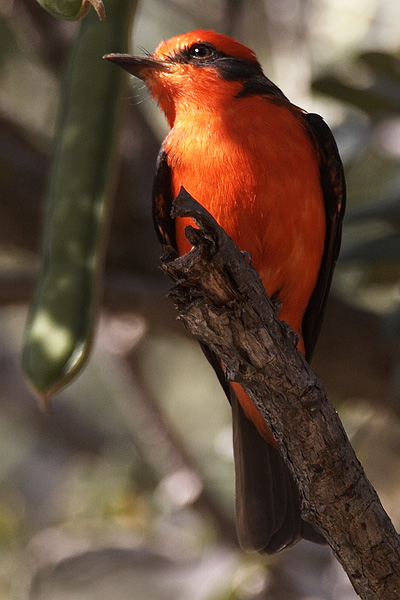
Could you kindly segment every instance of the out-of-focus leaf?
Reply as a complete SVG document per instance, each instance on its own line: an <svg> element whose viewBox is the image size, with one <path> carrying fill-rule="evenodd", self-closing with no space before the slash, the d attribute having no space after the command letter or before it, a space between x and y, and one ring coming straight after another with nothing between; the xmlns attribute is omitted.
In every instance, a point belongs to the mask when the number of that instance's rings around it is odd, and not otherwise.
<svg viewBox="0 0 400 600"><path fill-rule="evenodd" d="M389 341L393 342L398 344L400 337L400 306L382 318L382 327L383 333ZM395 369L393 380L393 391L392 406L396 413L399 414L400 408L400 358L399 356Z"/></svg>
<svg viewBox="0 0 400 600"><path fill-rule="evenodd" d="M400 233L395 233L383 238L366 241L348 248L344 248L341 254L341 261L357 260L372 261L400 261Z"/></svg>
<svg viewBox="0 0 400 600"><path fill-rule="evenodd" d="M367 87L361 87L347 77L342 78L335 73L322 76L313 83L313 89L354 106L369 117L367 129L352 148L351 159L345 165L348 188L349 205L358 208L348 211L344 226L344 238L336 280L338 287L346 301L381 315L384 320L382 328L394 338L399 338L400 328L399 290L400 274L400 196L398 186L400 165L397 151L398 145L390 125L392 120L396 128L400 111L400 56L377 51L361 53L356 59L361 62L368 76ZM396 395L400 395L400 358L393 385ZM393 190L384 201L380 200L387 190Z"/></svg>
<svg viewBox="0 0 400 600"><path fill-rule="evenodd" d="M400 79L400 61L396 56L381 52L368 52L360 54L359 59L363 61L370 68L379 75L383 74L395 80L399 83Z"/></svg>
<svg viewBox="0 0 400 600"><path fill-rule="evenodd" d="M120 125L120 106L125 80L122 74L103 61L102 56L111 49L126 49L132 20L137 3L132 0L114 0L108 3L108 19L101 24L93 14L82 22L69 59L62 95L59 124L47 195L47 212L42 248L42 271L31 307L26 330L23 357L24 371L32 387L46 407L51 396L70 382L87 360L91 346L103 273L103 262L111 207L113 178L117 159L116 146Z"/></svg>
<svg viewBox="0 0 400 600"><path fill-rule="evenodd" d="M84 552L78 550L71 556L59 562L54 569L54 564L44 565L34 573L30 600L48 600L56 598L67 600L96 598L96 600L124 600L128 598L139 600L205 600L228 587L239 562L237 553L224 550L205 553L200 557L189 557L181 560L161 555L142 547L130 548L105 547Z"/></svg>
<svg viewBox="0 0 400 600"><path fill-rule="evenodd" d="M395 197L397 198L390 199L383 203L379 203L375 205L370 204L370 202L366 202L368 207L353 211L347 214L346 219L347 225L355 225L370 220L384 220L391 224L394 227L400 230L400 197Z"/></svg>
<svg viewBox="0 0 400 600"><path fill-rule="evenodd" d="M102 0L38 0L39 4L51 15L62 20L71 21L79 20L85 17L88 13L91 6L93 6L100 20L105 20L105 9Z"/></svg>
<svg viewBox="0 0 400 600"><path fill-rule="evenodd" d="M387 315L383 319L383 330L386 335L391 338L396 340L400 340L400 307Z"/></svg>
<svg viewBox="0 0 400 600"><path fill-rule="evenodd" d="M372 287L380 286L382 289L382 294L393 296L393 293L388 288L393 289L393 286L398 286L400 281L400 261L388 261L384 262L369 262L364 274L363 282L366 288L372 289ZM383 288L386 288L385 292ZM393 299L391 299L392 304Z"/></svg>
<svg viewBox="0 0 400 600"><path fill-rule="evenodd" d="M341 101L349 103L370 115L374 118L382 117L388 114L400 114L400 105L399 100L400 86L398 90L392 90L390 86L383 87L374 85L367 89L362 89L348 85L335 75L325 75L314 81L312 87L314 91L328 95Z"/></svg>
<svg viewBox="0 0 400 600"><path fill-rule="evenodd" d="M7 20L0 17L0 68L2 68L6 65L9 58L11 56L18 52L18 44L14 33L11 29Z"/></svg>

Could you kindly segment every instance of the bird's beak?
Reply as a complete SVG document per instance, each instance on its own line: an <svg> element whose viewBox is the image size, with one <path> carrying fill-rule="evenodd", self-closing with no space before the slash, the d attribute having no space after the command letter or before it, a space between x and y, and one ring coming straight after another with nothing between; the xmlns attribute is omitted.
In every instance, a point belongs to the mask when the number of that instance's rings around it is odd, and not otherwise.
<svg viewBox="0 0 400 600"><path fill-rule="evenodd" d="M155 70L160 71L170 71L172 66L170 62L151 57L139 57L126 54L119 54L116 53L103 56L103 58L115 64L129 72L131 74L141 79L146 79L146 75L150 72Z"/></svg>

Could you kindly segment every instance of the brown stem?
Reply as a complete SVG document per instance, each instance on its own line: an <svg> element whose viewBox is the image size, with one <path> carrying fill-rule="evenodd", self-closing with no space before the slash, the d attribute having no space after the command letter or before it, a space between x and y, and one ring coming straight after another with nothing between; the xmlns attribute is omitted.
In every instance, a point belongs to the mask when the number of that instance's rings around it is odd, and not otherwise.
<svg viewBox="0 0 400 600"><path fill-rule="evenodd" d="M321 530L347 573L357 593L365 600L397 600L400 596L400 551L399 538L374 489L368 480L352 448L336 412L328 400L322 384L295 346L293 332L278 318L276 309L268 297L256 272L232 241L205 210L182 189L174 204L174 216L191 216L200 228L187 227L186 234L194 249L182 257L174 259L166 257L163 269L176 283L169 296L179 311L180 317L191 332L219 356L226 366L226 378L239 382L250 395L276 437L281 451L298 485L302 500L303 517Z"/></svg>

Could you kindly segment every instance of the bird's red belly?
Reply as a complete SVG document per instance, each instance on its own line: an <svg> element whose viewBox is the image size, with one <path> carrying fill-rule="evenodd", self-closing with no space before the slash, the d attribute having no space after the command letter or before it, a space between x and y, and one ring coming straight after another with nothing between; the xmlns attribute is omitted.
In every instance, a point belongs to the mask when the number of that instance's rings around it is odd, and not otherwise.
<svg viewBox="0 0 400 600"><path fill-rule="evenodd" d="M193 190L183 177L181 181L176 187L176 194L182 184L213 216L235 242L239 249L250 254L253 265L259 274L269 296L278 298L282 304L279 317L288 323L300 337L299 349L303 352L301 323L316 282L324 249L325 227L325 216L321 192L318 188L314 205L304 210L288 198L288 205L284 204L277 211L275 203L269 215L268 206L270 200L264 197L259 202L263 204L257 212L257 204L251 214L242 199L232 202L231 209L224 204L222 209L213 210L213 205L207 201L207 196L197 187ZM178 251L182 254L190 250L190 245L186 238L184 231L186 225L193 224L189 219L179 218L176 224L176 235ZM222 198L221 205L226 202L226 198Z"/></svg>
<svg viewBox="0 0 400 600"><path fill-rule="evenodd" d="M248 252L269 296L278 298L283 304L279 315L299 336L299 350L305 353L302 332L302 320L316 283L324 250L326 225L323 195L320 183L318 160L314 148L297 118L287 111L272 105L277 111L274 122L278 123L276 136L270 128L267 137L257 134L257 127L262 125L253 122L252 135L244 137L246 144L239 143L241 138L241 124L239 118L233 130L219 132L207 144L201 144L201 138L194 160L182 161L169 152L174 197L182 186L209 211L242 251ZM256 424L262 435L266 437L265 423L247 396L240 393L240 401L247 416ZM176 224L176 238L179 254L187 252L191 247L184 234L184 228L191 221L180 217ZM243 131L249 128L248 121L243 123ZM186 147L184 155L190 156Z"/></svg>

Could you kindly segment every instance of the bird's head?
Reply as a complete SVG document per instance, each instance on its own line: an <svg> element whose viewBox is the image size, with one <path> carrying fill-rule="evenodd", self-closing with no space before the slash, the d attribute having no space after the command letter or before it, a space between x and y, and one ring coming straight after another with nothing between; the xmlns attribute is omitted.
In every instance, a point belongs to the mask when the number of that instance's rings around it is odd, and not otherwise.
<svg viewBox="0 0 400 600"><path fill-rule="evenodd" d="M265 77L254 52L230 37L210 31L197 30L171 38L160 44L152 55L142 57L125 54L109 54L104 57L144 81L166 115L171 127L178 111L187 109L191 111L206 107L216 109L233 98L253 93L271 94L284 97L278 88Z"/></svg>

